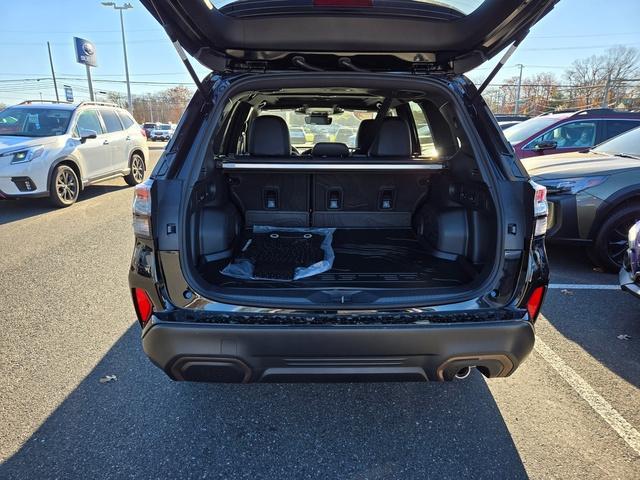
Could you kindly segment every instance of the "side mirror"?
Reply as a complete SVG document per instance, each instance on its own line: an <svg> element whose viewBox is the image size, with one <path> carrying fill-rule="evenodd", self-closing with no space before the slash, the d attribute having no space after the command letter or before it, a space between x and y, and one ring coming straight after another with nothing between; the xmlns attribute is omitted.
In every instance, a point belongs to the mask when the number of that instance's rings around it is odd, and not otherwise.
<svg viewBox="0 0 640 480"><path fill-rule="evenodd" d="M97 132L93 130L85 129L81 129L79 133L80 135L80 141L83 145L85 143L87 139L96 139L97 137Z"/></svg>
<svg viewBox="0 0 640 480"><path fill-rule="evenodd" d="M540 152L544 151L545 150L556 149L557 147L557 142L555 141L541 141L534 146L534 150Z"/></svg>

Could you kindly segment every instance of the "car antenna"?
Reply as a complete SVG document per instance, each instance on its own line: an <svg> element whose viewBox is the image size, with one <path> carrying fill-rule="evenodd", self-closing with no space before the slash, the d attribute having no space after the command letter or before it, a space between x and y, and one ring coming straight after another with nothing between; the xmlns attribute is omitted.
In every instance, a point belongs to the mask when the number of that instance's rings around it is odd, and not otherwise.
<svg viewBox="0 0 640 480"><path fill-rule="evenodd" d="M198 90L204 97L205 101L209 101L209 95L192 66L184 50L178 41L172 30L164 20L155 4L154 0L149 0L155 11L160 22L177 52L179 56L193 80Z"/></svg>

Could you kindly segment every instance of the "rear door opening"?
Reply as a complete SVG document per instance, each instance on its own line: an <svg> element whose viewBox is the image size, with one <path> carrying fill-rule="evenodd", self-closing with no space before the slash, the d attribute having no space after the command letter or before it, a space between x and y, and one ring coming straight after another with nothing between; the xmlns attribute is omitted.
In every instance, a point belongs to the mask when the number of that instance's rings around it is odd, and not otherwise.
<svg viewBox="0 0 640 480"><path fill-rule="evenodd" d="M218 136L213 137L189 195L185 218L188 248L182 265L207 297L265 305L276 304L284 298L306 306L364 305L383 301L386 305L449 301L472 296L500 266L501 218L490 185L486 162L481 161L452 100L441 90L432 90L421 80L422 90L373 89L360 86L255 88L232 95L217 123ZM307 267L326 258L314 229L331 231L331 267L301 278L295 277L296 268ZM229 265L250 264L245 276L229 274Z"/></svg>

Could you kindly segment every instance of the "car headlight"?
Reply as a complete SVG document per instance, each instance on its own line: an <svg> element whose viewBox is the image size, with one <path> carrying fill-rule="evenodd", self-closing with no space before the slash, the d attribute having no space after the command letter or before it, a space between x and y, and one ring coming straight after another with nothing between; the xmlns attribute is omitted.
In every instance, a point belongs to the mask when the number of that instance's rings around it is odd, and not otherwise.
<svg viewBox="0 0 640 480"><path fill-rule="evenodd" d="M552 180L544 180L537 182L547 187L549 194L572 194L574 195L586 189L594 187L603 183L608 177L606 176L590 176L586 177L567 178Z"/></svg>
<svg viewBox="0 0 640 480"><path fill-rule="evenodd" d="M17 151L8 152L1 155L0 156L5 157L11 157L10 164L16 164L29 162L41 156L44 152L44 146L37 146L30 148L26 149Z"/></svg>

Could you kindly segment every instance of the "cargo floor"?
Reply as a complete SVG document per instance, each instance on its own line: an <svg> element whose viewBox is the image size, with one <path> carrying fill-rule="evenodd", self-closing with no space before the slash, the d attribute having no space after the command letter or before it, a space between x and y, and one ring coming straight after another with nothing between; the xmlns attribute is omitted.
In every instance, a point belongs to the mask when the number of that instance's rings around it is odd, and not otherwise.
<svg viewBox="0 0 640 480"><path fill-rule="evenodd" d="M438 258L429 253L411 229L337 229L333 235L332 247L335 254L335 259L331 270L311 277L292 281L240 280L223 275L219 272L229 263L230 259L209 263L202 270L204 278L209 282L220 287L242 287L279 288L297 286L306 288L331 287L392 288L410 288L455 287L469 282L474 278L473 269L464 259L448 260ZM244 245L251 236L251 231L246 231L238 240L237 245Z"/></svg>

